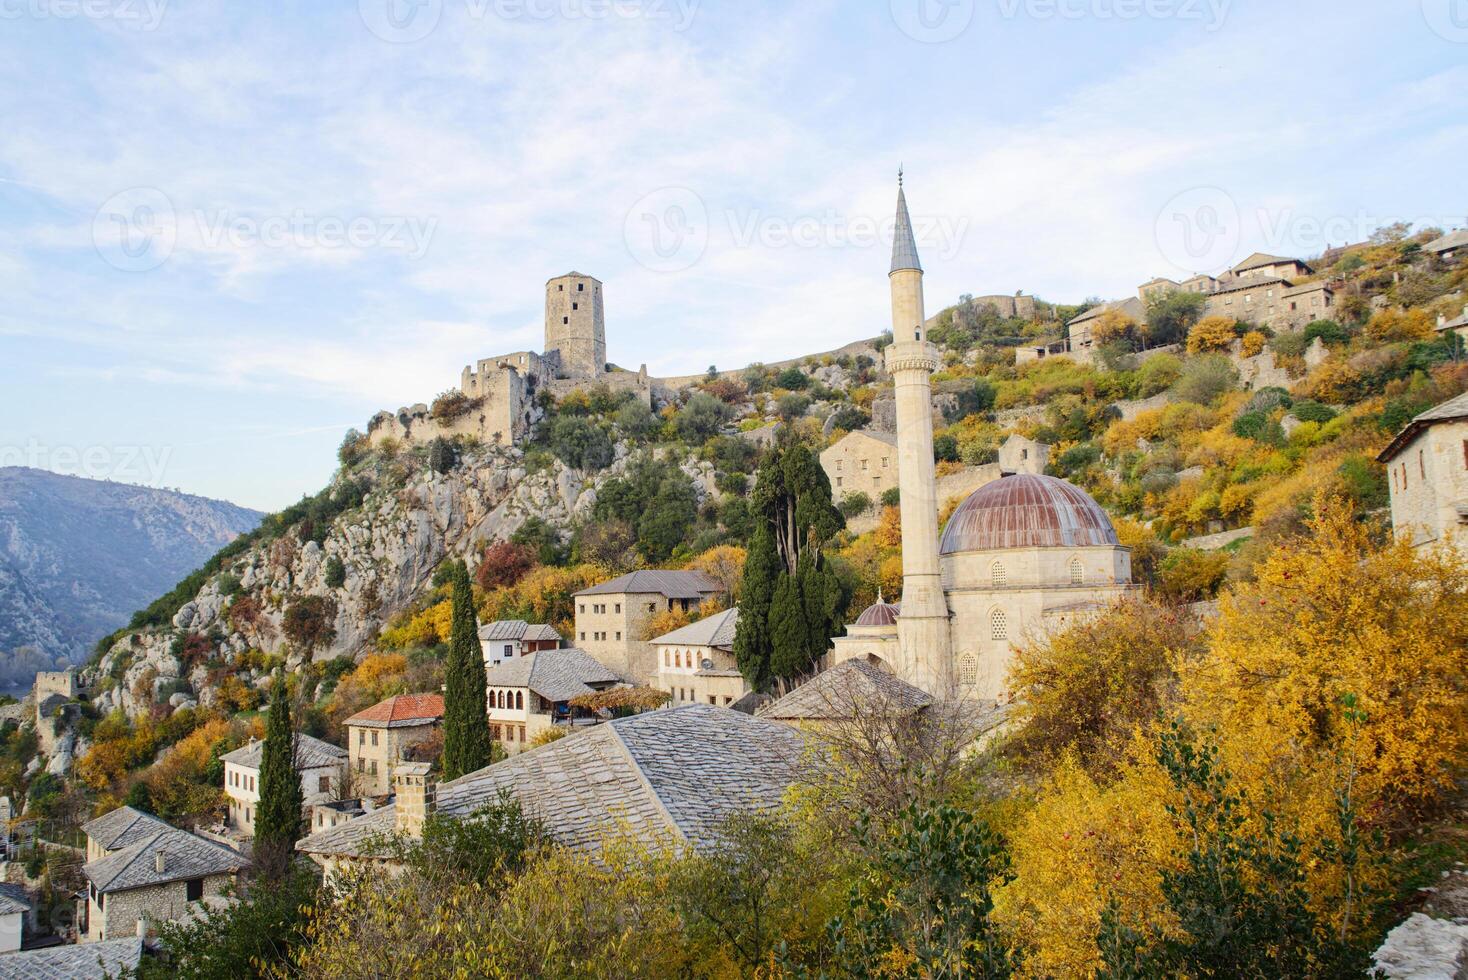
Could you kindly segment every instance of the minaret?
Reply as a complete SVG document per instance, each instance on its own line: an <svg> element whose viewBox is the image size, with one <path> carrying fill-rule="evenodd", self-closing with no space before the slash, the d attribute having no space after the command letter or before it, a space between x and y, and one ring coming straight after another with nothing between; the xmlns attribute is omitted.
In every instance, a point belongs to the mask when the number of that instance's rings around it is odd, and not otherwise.
<svg viewBox="0 0 1468 980"><path fill-rule="evenodd" d="M931 376L940 363L937 348L926 340L923 279L899 169L899 188L890 282L893 322L893 342L885 352L886 369L894 380L901 506L903 589L898 626L900 657L899 674L907 681L937 697L946 697L952 692L950 619L940 571L932 421Z"/></svg>

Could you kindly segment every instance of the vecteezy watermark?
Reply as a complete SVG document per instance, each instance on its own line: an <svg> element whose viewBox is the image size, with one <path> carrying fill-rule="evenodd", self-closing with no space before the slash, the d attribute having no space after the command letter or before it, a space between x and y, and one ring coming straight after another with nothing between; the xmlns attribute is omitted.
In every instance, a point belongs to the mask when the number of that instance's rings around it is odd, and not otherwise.
<svg viewBox="0 0 1468 980"><path fill-rule="evenodd" d="M895 218L844 214L832 208L819 214L772 215L756 209L730 209L711 215L700 196L686 187L660 189L641 198L628 213L623 231L631 256L643 266L655 272L679 272L692 267L703 257L714 234L734 248L790 249L878 248L890 245ZM952 258L961 246L971 224L967 217L919 215L913 217L914 236L920 248L946 260Z"/></svg>
<svg viewBox="0 0 1468 980"><path fill-rule="evenodd" d="M71 20L80 19L112 22L142 31L152 31L160 26L166 13L169 0L0 0L0 20Z"/></svg>
<svg viewBox="0 0 1468 980"><path fill-rule="evenodd" d="M975 11L975 0L890 0L890 8L893 21L902 32L914 40L924 43L936 44L953 40L965 32L972 22Z"/></svg>
<svg viewBox="0 0 1468 980"><path fill-rule="evenodd" d="M172 447L127 445L53 446L30 440L24 445L0 445L0 467L28 467L72 476L150 486L162 486L173 451Z"/></svg>
<svg viewBox="0 0 1468 980"><path fill-rule="evenodd" d="M1423 16L1431 29L1443 39L1456 43L1468 43L1468 0L1421 0Z"/></svg>
<svg viewBox="0 0 1468 980"><path fill-rule="evenodd" d="M1236 202L1227 192L1217 187L1206 186L1186 190L1172 197L1159 212L1154 226L1155 238L1160 254L1177 268L1192 271L1218 270L1227 266L1234 258L1242 238L1241 220Z"/></svg>
<svg viewBox="0 0 1468 980"><path fill-rule="evenodd" d="M425 256L438 225L438 217L315 215L298 208L287 214L261 216L237 213L227 209L198 209L180 214L167 195L157 188L141 187L120 192L104 203L93 218L93 241L99 255L111 266L126 272L146 272L157 268L169 260L184 233L190 245L206 250L262 248L307 250L376 249L398 251L415 260Z"/></svg>
<svg viewBox="0 0 1468 980"><path fill-rule="evenodd" d="M1012 20L1022 17L1035 20L1080 20L1113 21L1164 20L1199 23L1210 33L1224 26L1232 0L996 0L1002 19Z"/></svg>
<svg viewBox="0 0 1468 980"><path fill-rule="evenodd" d="M1369 242L1385 231L1427 227L1448 228L1461 223L1461 216L1429 214L1408 215L1375 213L1359 209L1351 212L1320 213L1291 208L1256 208L1248 212L1240 208L1234 197L1219 187L1207 186L1188 189L1172 197L1159 212L1155 224L1155 237L1161 256L1178 270L1209 274L1220 272L1241 258L1242 244L1246 239L1254 250L1276 255L1305 257L1322 254L1330 248Z"/></svg>
<svg viewBox="0 0 1468 980"><path fill-rule="evenodd" d="M676 31L685 31L692 25L700 0L357 0L361 19L369 31L382 40L397 44L411 44L428 37L442 20L446 2L461 5L464 15L471 21L497 20L506 21L589 21L638 20L666 22Z"/></svg>

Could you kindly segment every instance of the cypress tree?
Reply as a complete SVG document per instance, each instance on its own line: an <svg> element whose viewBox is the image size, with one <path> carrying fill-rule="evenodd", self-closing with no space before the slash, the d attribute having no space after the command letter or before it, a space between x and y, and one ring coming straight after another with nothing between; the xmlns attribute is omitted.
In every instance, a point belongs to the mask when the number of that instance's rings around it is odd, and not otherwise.
<svg viewBox="0 0 1468 980"><path fill-rule="evenodd" d="M484 668L467 568L461 563L456 563L451 575L451 625L450 648L445 668L444 745L441 761L444 779L453 779L486 766L491 763Z"/></svg>
<svg viewBox="0 0 1468 980"><path fill-rule="evenodd" d="M784 679L799 675L807 668L810 637L810 629L806 621L799 574L781 576L776 586L769 616L769 627L772 648L770 664L771 673L777 678Z"/></svg>
<svg viewBox="0 0 1468 980"><path fill-rule="evenodd" d="M757 525L751 540L742 575L734 651L739 669L753 690L759 691L767 687L771 678L771 643L769 627L770 609L781 567L770 524L762 520Z"/></svg>
<svg viewBox="0 0 1468 980"><path fill-rule="evenodd" d="M294 847L302 832L303 793L300 779L294 768L296 741L287 687L283 673L278 673L274 681L260 768L260 796L256 813L254 850L258 864L266 878L279 878L289 866Z"/></svg>

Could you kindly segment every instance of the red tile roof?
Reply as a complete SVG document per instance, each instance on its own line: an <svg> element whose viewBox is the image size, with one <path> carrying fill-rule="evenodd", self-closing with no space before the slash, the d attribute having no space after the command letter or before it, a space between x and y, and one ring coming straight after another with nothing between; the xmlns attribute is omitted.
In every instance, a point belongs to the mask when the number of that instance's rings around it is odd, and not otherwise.
<svg viewBox="0 0 1468 980"><path fill-rule="evenodd" d="M431 722L442 718L444 711L444 700L441 694L410 694L392 697L350 717L343 724L347 726L382 727L400 727Z"/></svg>

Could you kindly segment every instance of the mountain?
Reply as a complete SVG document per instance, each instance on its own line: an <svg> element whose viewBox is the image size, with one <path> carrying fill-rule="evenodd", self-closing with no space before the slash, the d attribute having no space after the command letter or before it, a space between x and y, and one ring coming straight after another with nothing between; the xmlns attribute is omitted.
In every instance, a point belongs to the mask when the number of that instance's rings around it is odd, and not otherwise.
<svg viewBox="0 0 1468 980"><path fill-rule="evenodd" d="M22 647L36 647L43 660L82 660L97 640L127 623L132 613L168 590L231 540L257 526L263 514L225 502L175 492L60 475L33 468L0 468L0 651L10 657ZM12 682L5 668L20 665L0 661L0 682ZM27 653L26 665L33 669L34 655Z"/></svg>

